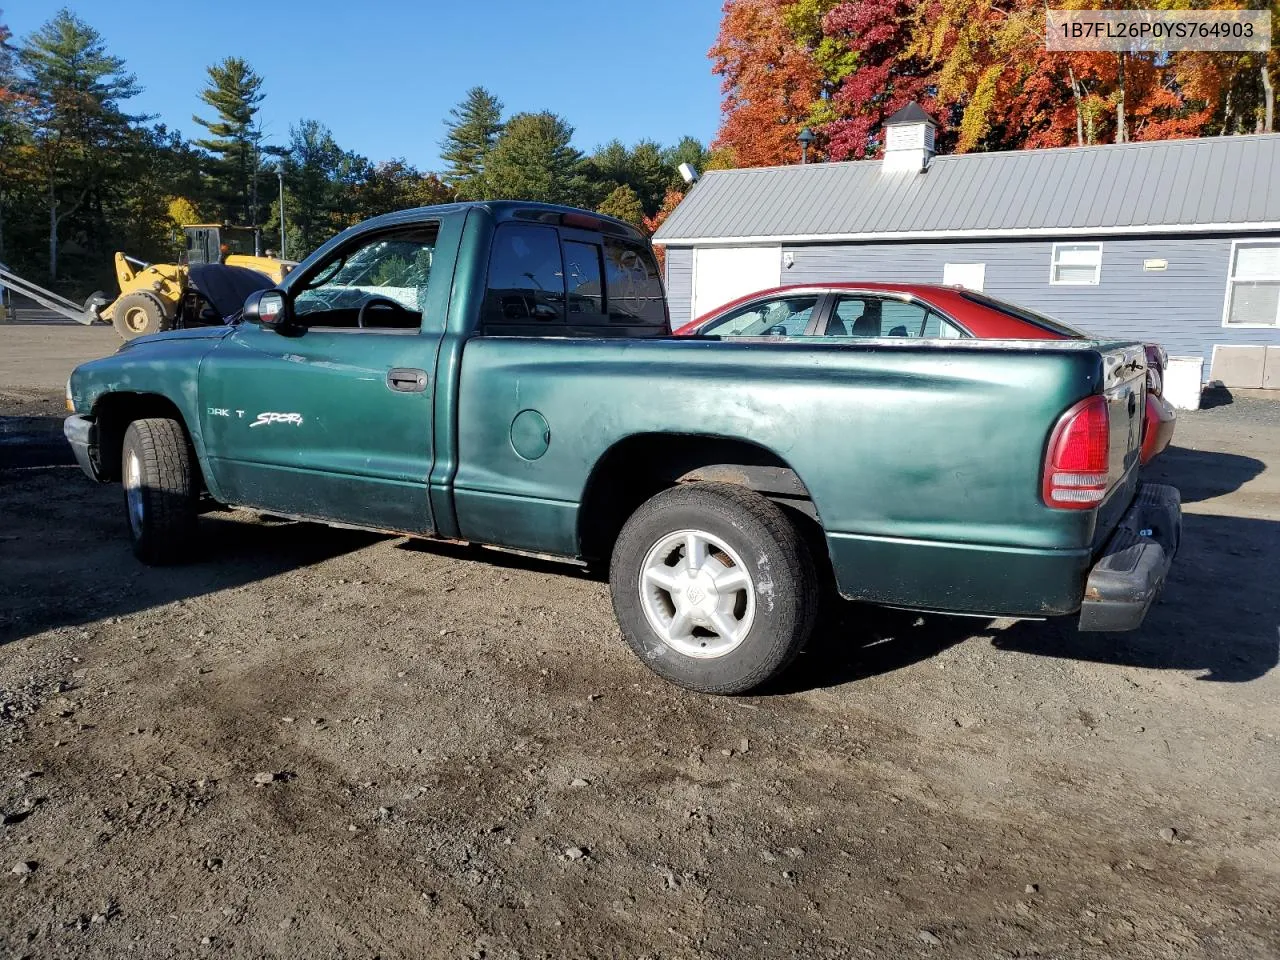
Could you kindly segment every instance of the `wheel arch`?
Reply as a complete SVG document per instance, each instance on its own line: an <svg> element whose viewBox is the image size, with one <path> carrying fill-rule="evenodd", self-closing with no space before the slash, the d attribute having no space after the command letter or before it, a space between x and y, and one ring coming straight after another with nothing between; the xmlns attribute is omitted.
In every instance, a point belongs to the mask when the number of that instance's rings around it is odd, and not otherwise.
<svg viewBox="0 0 1280 960"><path fill-rule="evenodd" d="M136 420L155 417L175 420L181 425L188 441L194 447L192 432L179 406L163 394L140 392L112 392L99 397L92 408L96 433L97 456L101 472L101 480L116 481L120 479L120 468L124 435L130 423ZM198 456L193 458L198 474L200 469Z"/></svg>
<svg viewBox="0 0 1280 960"><path fill-rule="evenodd" d="M821 522L807 486L791 465L776 452L751 441L717 436L657 432L632 435L616 442L599 457L588 476L577 519L580 555L593 560L607 559L625 521L641 504L662 490L681 483L708 482L730 483L753 490L786 507L789 513L809 518L809 526L821 533ZM825 544L815 558L826 556Z"/></svg>

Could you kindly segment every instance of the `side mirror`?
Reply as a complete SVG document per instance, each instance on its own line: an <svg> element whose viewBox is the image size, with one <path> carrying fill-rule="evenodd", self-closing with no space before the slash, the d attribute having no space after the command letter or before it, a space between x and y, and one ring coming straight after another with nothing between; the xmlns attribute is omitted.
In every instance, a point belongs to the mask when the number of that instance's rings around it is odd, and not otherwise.
<svg viewBox="0 0 1280 960"><path fill-rule="evenodd" d="M276 288L251 293L246 299L242 312L242 317L245 321L256 322L265 329L280 330L288 326L292 319L292 312L285 294Z"/></svg>

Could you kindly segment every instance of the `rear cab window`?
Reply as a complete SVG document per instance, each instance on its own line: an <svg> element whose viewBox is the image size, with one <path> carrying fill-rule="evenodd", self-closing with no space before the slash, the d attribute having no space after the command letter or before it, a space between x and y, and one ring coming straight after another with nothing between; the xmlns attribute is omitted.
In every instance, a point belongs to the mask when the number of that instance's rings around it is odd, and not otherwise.
<svg viewBox="0 0 1280 960"><path fill-rule="evenodd" d="M486 293L482 314L482 329L487 335L579 337L664 337L668 331L667 307L655 259L646 245L630 239L599 234L577 228L509 221L498 224L491 252Z"/></svg>

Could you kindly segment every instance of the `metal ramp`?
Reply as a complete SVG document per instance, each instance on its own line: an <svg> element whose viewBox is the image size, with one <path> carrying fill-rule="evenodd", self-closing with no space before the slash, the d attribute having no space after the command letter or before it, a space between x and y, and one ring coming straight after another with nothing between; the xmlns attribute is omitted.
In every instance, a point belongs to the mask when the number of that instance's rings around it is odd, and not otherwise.
<svg viewBox="0 0 1280 960"><path fill-rule="evenodd" d="M90 325L99 320L99 309L112 301L101 294L92 295L82 304L78 304L50 290L18 276L5 268L0 267L0 284L17 293L64 317L85 325Z"/></svg>

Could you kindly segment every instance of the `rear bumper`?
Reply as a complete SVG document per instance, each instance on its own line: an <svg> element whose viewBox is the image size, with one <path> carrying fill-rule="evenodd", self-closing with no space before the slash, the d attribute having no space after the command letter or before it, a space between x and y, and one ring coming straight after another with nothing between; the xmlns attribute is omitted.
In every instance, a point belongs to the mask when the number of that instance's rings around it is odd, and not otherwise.
<svg viewBox="0 0 1280 960"><path fill-rule="evenodd" d="M1165 449L1170 442L1175 429L1177 416L1175 408L1161 396L1148 393L1146 401L1146 406L1143 437L1140 456L1142 464L1146 464Z"/></svg>
<svg viewBox="0 0 1280 960"><path fill-rule="evenodd" d="M1180 541L1181 531L1180 495L1175 487L1157 484L1141 484L1132 504L1089 573L1080 612L1079 628L1084 631L1113 632L1137 629L1162 588Z"/></svg>
<svg viewBox="0 0 1280 960"><path fill-rule="evenodd" d="M73 415L64 419L64 435L72 449L78 463L87 476L96 481L103 479L97 460L96 425L94 421L90 418L79 415Z"/></svg>

